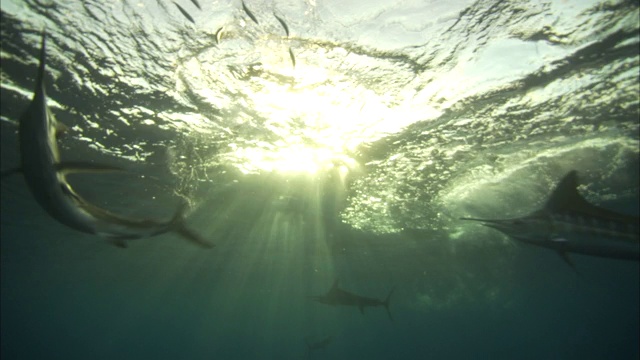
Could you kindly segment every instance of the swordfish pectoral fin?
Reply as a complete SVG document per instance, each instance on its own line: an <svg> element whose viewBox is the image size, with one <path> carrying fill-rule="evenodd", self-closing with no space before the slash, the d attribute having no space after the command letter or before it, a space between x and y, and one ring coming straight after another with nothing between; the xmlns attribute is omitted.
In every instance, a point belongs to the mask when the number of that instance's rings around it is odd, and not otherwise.
<svg viewBox="0 0 640 360"><path fill-rule="evenodd" d="M107 240L108 243L119 248L126 249L128 246L124 240L125 239L118 238L115 238Z"/></svg>
<svg viewBox="0 0 640 360"><path fill-rule="evenodd" d="M121 172L125 172L125 169L119 167L108 165L95 164L87 162L61 162L56 165L56 170L65 174L82 172L89 173Z"/></svg>
<svg viewBox="0 0 640 360"><path fill-rule="evenodd" d="M110 244L119 248L125 249L128 248L128 244L127 244L126 240L131 240L138 239L142 236L131 234L133 235L106 235L107 237L107 242ZM99 233L98 233L98 235L103 235Z"/></svg>
<svg viewBox="0 0 640 360"><path fill-rule="evenodd" d="M575 271L579 274L576 267L572 260L569 256L567 252L563 251L556 251L563 260L566 263Z"/></svg>

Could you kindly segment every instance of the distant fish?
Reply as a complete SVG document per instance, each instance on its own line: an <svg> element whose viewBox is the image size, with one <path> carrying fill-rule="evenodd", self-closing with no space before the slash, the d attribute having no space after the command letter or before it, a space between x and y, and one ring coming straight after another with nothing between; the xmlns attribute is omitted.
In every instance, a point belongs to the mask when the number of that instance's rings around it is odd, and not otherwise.
<svg viewBox="0 0 640 360"><path fill-rule="evenodd" d="M274 17L278 20L284 29L287 37L289 37L289 29L287 25L282 18L278 17L275 13L273 13Z"/></svg>
<svg viewBox="0 0 640 360"><path fill-rule="evenodd" d="M219 44L221 40L222 32L224 28L225 27L220 27L216 32L215 34L216 44Z"/></svg>
<svg viewBox="0 0 640 360"><path fill-rule="evenodd" d="M308 352L310 357L312 356L312 352L317 350L324 349L332 342L333 338L332 336L327 336L315 342L309 342L310 337L306 337L305 340L306 346L307 344Z"/></svg>
<svg viewBox="0 0 640 360"><path fill-rule="evenodd" d="M332 336L327 336L318 341L314 342L309 342L309 337L305 338L305 341L307 345L309 350L315 350L319 349L324 348L330 344L333 338Z"/></svg>
<svg viewBox="0 0 640 360"><path fill-rule="evenodd" d="M195 21L189 13L178 4L174 2L173 2L174 4L179 10L188 20L194 24L196 24Z"/></svg>
<svg viewBox="0 0 640 360"><path fill-rule="evenodd" d="M289 49L289 53L294 69L296 65L296 60L293 52L291 46Z"/></svg>
<svg viewBox="0 0 640 360"><path fill-rule="evenodd" d="M393 321L389 308L390 304L390 298L394 290L393 288L388 294L385 300L379 300L358 295L339 288L338 283L338 279L336 279L331 288L325 295L317 296L311 296L310 298L315 301L332 306L341 305L358 307L361 313L364 314L364 307L372 307L381 306L386 309L389 319Z"/></svg>
<svg viewBox="0 0 640 360"><path fill-rule="evenodd" d="M202 10L202 9L198 1L196 0L191 0L194 5L200 10Z"/></svg>
<svg viewBox="0 0 640 360"><path fill-rule="evenodd" d="M242 1L242 5L243 9L248 16L258 25L259 25L259 23L257 19L251 11L249 10L244 2L245 1Z"/></svg>

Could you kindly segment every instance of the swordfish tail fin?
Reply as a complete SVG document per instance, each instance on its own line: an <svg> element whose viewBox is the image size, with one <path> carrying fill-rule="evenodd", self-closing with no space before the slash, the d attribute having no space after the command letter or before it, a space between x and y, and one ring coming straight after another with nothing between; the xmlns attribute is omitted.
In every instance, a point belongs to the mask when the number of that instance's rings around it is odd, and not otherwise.
<svg viewBox="0 0 640 360"><path fill-rule="evenodd" d="M390 291L388 295L383 303L383 305L385 308L387 312L389 319L393 322L394 320L391 314L390 309L390 299L395 289L395 287L393 287Z"/></svg>
<svg viewBox="0 0 640 360"><path fill-rule="evenodd" d="M188 202L183 202L171 221L171 227L173 231L187 240L191 241L191 242L204 248L213 248L215 245L192 230L187 227L185 223L185 214L188 207Z"/></svg>

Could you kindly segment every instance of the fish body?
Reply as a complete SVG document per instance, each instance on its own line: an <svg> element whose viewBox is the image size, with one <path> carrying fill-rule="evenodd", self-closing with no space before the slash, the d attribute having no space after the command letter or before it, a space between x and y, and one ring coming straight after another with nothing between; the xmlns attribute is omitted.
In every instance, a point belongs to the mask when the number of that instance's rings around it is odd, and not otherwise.
<svg viewBox="0 0 640 360"><path fill-rule="evenodd" d="M364 307L374 307L381 306L385 308L389 317L389 319L393 321L389 308L390 304L390 298L394 290L392 289L385 300L381 300L362 296L340 289L338 285L338 279L336 279L331 288L325 295L319 296L312 296L311 299L320 303L335 306L339 305L348 306L353 306L359 308L360 312L364 315Z"/></svg>
<svg viewBox="0 0 640 360"><path fill-rule="evenodd" d="M305 338L305 342L307 346L308 352L308 356L313 359L313 356L314 352L320 350L324 349L332 342L333 338L332 336L327 336L317 341L311 342L309 341L309 337Z"/></svg>
<svg viewBox="0 0 640 360"><path fill-rule="evenodd" d="M554 250L568 263L573 266L567 254L574 253L607 258L640 261L640 229L638 225L639 217L617 213L594 205L586 201L577 191L578 180L576 171L571 171L562 179L548 199L544 207L524 217L509 219L494 219L462 218L462 219L482 222L485 226L493 228L519 241L533 245Z"/></svg>
<svg viewBox="0 0 640 360"><path fill-rule="evenodd" d="M220 27L216 32L215 34L216 44L219 45L221 40L224 27Z"/></svg>
<svg viewBox="0 0 640 360"><path fill-rule="evenodd" d="M183 15L184 16L191 22L194 24L196 24L196 23L192 16L183 8L178 4L175 2L173 2L174 4Z"/></svg>
<svg viewBox="0 0 640 360"><path fill-rule="evenodd" d="M250 11L244 2L243 0L242 2L242 6L245 13L249 16L252 21L256 23L256 25L259 25L259 23L257 19L254 14Z"/></svg>
<svg viewBox="0 0 640 360"><path fill-rule="evenodd" d="M295 56L293 52L292 48L289 48L289 52L290 58L291 59L293 68L295 68L296 64L296 61Z"/></svg>
<svg viewBox="0 0 640 360"><path fill-rule="evenodd" d="M274 13L274 16L279 22L284 29L287 37L289 37L289 30L288 26L283 19Z"/></svg>
<svg viewBox="0 0 640 360"><path fill-rule="evenodd" d="M74 162L61 162L56 137L66 128L58 122L48 107L44 80L45 70L46 36L43 32L40 55L40 64L38 70L35 91L31 102L19 121L19 141L21 161L21 167L7 172L3 172L3 176L16 173L22 173L29 189L37 202L52 218L69 227L81 232L103 236L109 239L118 246L125 247L124 240L153 236L172 231L204 247L212 247L210 243L184 226L184 211L186 207L182 206L169 221L159 221L147 219L134 219L118 216L89 203L74 191L66 179L66 175L71 172L101 172L122 170L116 167L97 165L92 163Z"/></svg>
<svg viewBox="0 0 640 360"><path fill-rule="evenodd" d="M191 0L194 5L200 10L202 10L202 9L198 1L199 0Z"/></svg>

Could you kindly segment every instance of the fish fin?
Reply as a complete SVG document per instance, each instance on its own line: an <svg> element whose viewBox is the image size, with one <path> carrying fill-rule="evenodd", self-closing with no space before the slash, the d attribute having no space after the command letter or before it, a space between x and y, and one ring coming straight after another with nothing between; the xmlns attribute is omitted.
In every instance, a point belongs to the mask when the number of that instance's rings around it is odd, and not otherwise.
<svg viewBox="0 0 640 360"><path fill-rule="evenodd" d="M185 201L178 209L175 214L171 222L171 226L172 230L184 238L204 248L213 248L215 245L208 240L204 238L190 229L186 227L185 220L185 214L189 204Z"/></svg>
<svg viewBox="0 0 640 360"><path fill-rule="evenodd" d="M363 314L364 316L364 306L360 305L359 304L359 309L362 315Z"/></svg>
<svg viewBox="0 0 640 360"><path fill-rule="evenodd" d="M563 260L566 263L572 268L575 270L576 270L575 264L573 262L567 253L568 252L562 251L556 251Z"/></svg>
<svg viewBox="0 0 640 360"><path fill-rule="evenodd" d="M384 302L382 303L386 310L389 318L392 322L394 321L390 311L390 299L392 295L395 290L395 285L389 292Z"/></svg>
<svg viewBox="0 0 640 360"><path fill-rule="evenodd" d="M545 204L545 209L558 212L571 208L580 207L584 208L585 206L590 207L591 205L577 191L578 182L577 171L572 170L561 179Z"/></svg>
<svg viewBox="0 0 640 360"><path fill-rule="evenodd" d="M60 138L67 134L69 130L69 128L64 124L60 122L56 122L55 125L55 132L56 138Z"/></svg>
<svg viewBox="0 0 640 360"><path fill-rule="evenodd" d="M108 239L107 242L119 248L123 248L124 249L128 247L127 243L122 239L116 238L112 238L114 239Z"/></svg>
<svg viewBox="0 0 640 360"><path fill-rule="evenodd" d="M554 212L573 211L591 215L597 217L615 220L636 220L638 218L616 213L594 205L590 203L580 195L577 189L578 183L578 178L577 171L572 170L562 178L550 196L545 205L545 210Z"/></svg>
<svg viewBox="0 0 640 360"><path fill-rule="evenodd" d="M17 168L13 168L4 170L1 171L1 177L3 178L8 176L13 175L17 173L21 173L22 172L22 168L20 167L15 167Z"/></svg>
<svg viewBox="0 0 640 360"><path fill-rule="evenodd" d="M69 161L56 164L56 171L66 174L77 172L86 172L99 173L121 171L125 171L124 169L119 167L108 165L103 165L86 162L67 162Z"/></svg>

